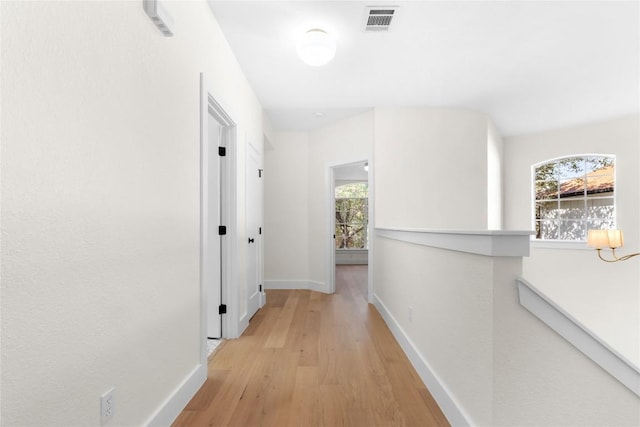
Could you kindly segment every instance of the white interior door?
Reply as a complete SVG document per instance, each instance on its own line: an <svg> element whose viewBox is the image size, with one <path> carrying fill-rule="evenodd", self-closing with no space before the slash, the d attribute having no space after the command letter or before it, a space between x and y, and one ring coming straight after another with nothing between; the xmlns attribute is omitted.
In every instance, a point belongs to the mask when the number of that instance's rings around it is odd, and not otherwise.
<svg viewBox="0 0 640 427"><path fill-rule="evenodd" d="M250 319L261 306L261 270L260 266L261 258L261 229L262 213L263 209L262 204L262 182L261 158L260 151L248 143L247 148L246 179L246 222L248 240L247 263L247 315Z"/></svg>
<svg viewBox="0 0 640 427"><path fill-rule="evenodd" d="M219 309L221 302L221 240L218 227L220 223L220 194L220 159L217 148L221 145L221 126L212 115L207 114L207 141L202 154L204 162L202 172L203 187L202 202L203 241L202 254L202 278L206 297L207 325L207 337L212 338L220 338L222 334L222 324Z"/></svg>

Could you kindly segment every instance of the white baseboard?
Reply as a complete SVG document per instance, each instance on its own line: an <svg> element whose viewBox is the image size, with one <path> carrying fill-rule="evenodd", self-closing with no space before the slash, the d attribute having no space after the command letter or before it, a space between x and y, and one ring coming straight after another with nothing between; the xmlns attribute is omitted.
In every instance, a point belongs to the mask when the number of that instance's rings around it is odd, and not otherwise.
<svg viewBox="0 0 640 427"><path fill-rule="evenodd" d="M247 328L248 328L250 319L248 315L245 312L245 315L240 318L238 324L238 333L237 337L240 337Z"/></svg>
<svg viewBox="0 0 640 427"><path fill-rule="evenodd" d="M313 281L309 281L308 283L309 287L308 289L319 292L326 293L330 293L325 283L317 282Z"/></svg>
<svg viewBox="0 0 640 427"><path fill-rule="evenodd" d="M368 250L335 250L335 261L336 265L364 265L368 264L369 252Z"/></svg>
<svg viewBox="0 0 640 427"><path fill-rule="evenodd" d="M271 289L284 290L311 290L324 293L330 293L328 287L325 283L312 281L300 280L266 280L264 283L264 288L267 290Z"/></svg>
<svg viewBox="0 0 640 427"><path fill-rule="evenodd" d="M374 297L374 304L420 377L436 401L451 425L455 427L462 426L469 426L474 425L459 403L417 349L413 342L407 335L387 308L375 294Z"/></svg>
<svg viewBox="0 0 640 427"><path fill-rule="evenodd" d="M346 260L336 259L336 265L367 265L368 263L368 259L350 259Z"/></svg>
<svg viewBox="0 0 640 427"><path fill-rule="evenodd" d="M264 287L266 290L273 289L283 290L292 289L308 289L308 281L296 280L264 280Z"/></svg>
<svg viewBox="0 0 640 427"><path fill-rule="evenodd" d="M160 406L144 425L151 427L165 427L171 425L204 383L207 377L207 366L199 363L192 371L165 401Z"/></svg>

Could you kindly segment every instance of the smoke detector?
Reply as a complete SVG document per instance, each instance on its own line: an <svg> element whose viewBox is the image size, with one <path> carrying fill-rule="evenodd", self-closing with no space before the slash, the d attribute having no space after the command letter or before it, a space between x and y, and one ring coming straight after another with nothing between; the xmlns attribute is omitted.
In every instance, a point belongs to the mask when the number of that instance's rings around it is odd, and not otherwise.
<svg viewBox="0 0 640 427"><path fill-rule="evenodd" d="M388 31L390 27L391 23L399 8L398 6L370 6L365 8L364 25L364 31Z"/></svg>

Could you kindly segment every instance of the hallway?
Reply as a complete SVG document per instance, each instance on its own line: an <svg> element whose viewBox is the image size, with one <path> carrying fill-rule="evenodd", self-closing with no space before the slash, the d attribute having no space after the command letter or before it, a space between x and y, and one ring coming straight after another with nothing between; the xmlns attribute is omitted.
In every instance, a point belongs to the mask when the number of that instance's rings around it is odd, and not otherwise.
<svg viewBox="0 0 640 427"><path fill-rule="evenodd" d="M366 304L367 266L340 265L336 269L336 294L330 295L304 290L268 290L267 303L255 316L241 338L225 342L209 361L207 381L174 423L174 427L231 425L239 426L449 426L448 422L417 375L374 307Z"/></svg>

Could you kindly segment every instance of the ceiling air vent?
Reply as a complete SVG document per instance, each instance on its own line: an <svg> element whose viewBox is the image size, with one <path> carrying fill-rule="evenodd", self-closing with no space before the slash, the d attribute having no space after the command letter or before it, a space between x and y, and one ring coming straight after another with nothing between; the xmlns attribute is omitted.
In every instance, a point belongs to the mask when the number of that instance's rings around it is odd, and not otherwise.
<svg viewBox="0 0 640 427"><path fill-rule="evenodd" d="M392 21L399 7L395 6L387 6L381 7L378 6L374 7L365 7L365 18L364 23L365 31L388 31Z"/></svg>

